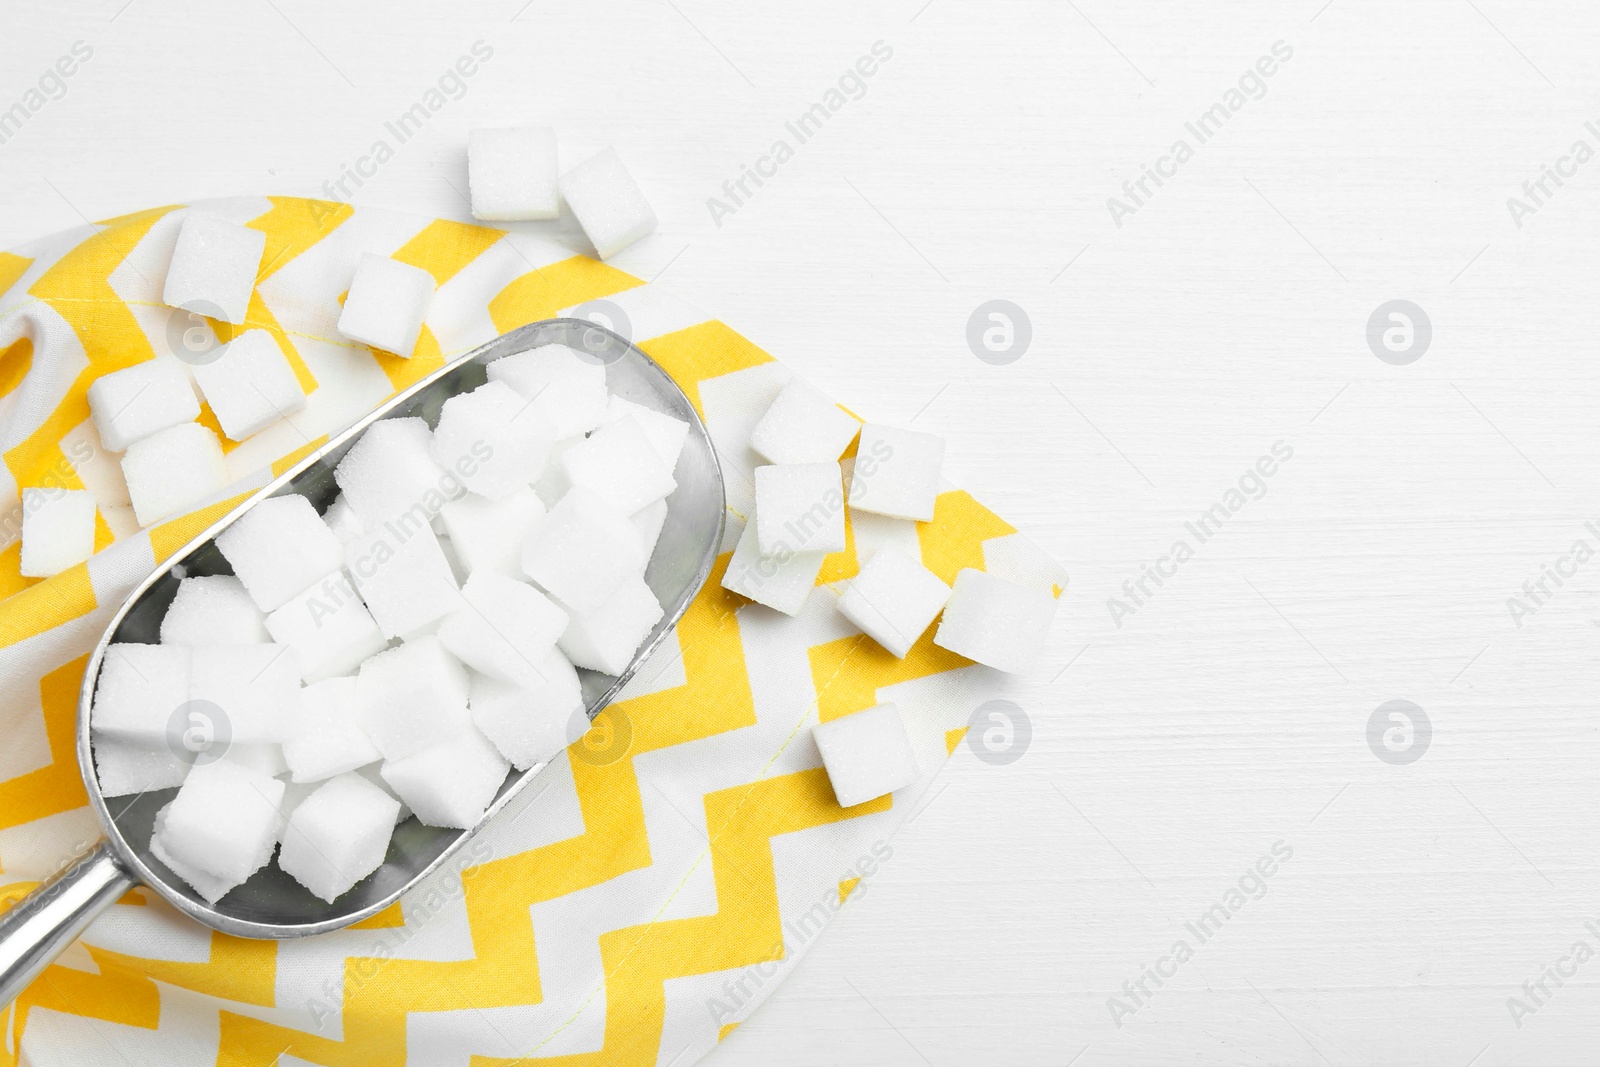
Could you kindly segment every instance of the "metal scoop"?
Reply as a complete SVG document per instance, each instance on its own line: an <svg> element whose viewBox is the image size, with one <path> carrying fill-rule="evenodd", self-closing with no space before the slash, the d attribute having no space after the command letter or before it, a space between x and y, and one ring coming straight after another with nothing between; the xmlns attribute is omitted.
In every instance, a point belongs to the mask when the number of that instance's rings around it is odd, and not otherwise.
<svg viewBox="0 0 1600 1067"><path fill-rule="evenodd" d="M372 422L388 417L421 416L433 425L445 400L485 383L485 365L498 358L559 342L605 364L610 392L686 421L691 429L674 473L678 489L667 499L668 515L644 577L666 612L619 678L580 670L587 714L592 721L655 650L705 583L720 547L726 510L721 470L706 428L685 394L655 361L619 335L581 319L555 319L522 327L458 359L409 388L319 448L195 539L138 587L119 610L88 661L79 701L76 751L87 793L106 834L103 840L0 917L0 1008L11 1001L102 911L139 883L150 887L181 912L218 931L248 938L288 939L339 929L383 910L452 856L545 766L510 772L483 817L469 830L431 828L410 817L396 827L383 865L329 905L271 863L212 905L153 856L149 848L156 814L177 794L174 787L108 800L101 795L91 752L90 709L102 661L110 644L120 642L157 643L160 624L182 576L232 573L212 539L262 499L295 493L324 510L338 492L332 472L352 443Z"/></svg>

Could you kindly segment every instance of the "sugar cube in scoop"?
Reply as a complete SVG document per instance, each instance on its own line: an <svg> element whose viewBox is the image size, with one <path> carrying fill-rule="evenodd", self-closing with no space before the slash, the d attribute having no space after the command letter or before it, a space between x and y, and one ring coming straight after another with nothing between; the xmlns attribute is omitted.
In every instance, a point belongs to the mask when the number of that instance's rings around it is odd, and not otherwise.
<svg viewBox="0 0 1600 1067"><path fill-rule="evenodd" d="M572 728L583 707L580 682L572 665L559 650L553 650L541 660L524 684L510 684L476 672L470 677L469 707L476 724L510 763L521 770L548 759L575 740ZM587 729L588 719L582 718L582 729Z"/></svg>
<svg viewBox="0 0 1600 1067"><path fill-rule="evenodd" d="M649 587L639 575L628 575L603 603L589 611L574 614L559 641L560 648L571 662L577 666L616 676L624 673L638 649L664 614L662 607Z"/></svg>
<svg viewBox="0 0 1600 1067"><path fill-rule="evenodd" d="M431 456L444 470L455 472L469 491L496 500L526 487L543 471L556 436L547 421L541 418L530 403L504 382L490 381L471 392L454 396L444 402L431 442Z"/></svg>
<svg viewBox="0 0 1600 1067"><path fill-rule="evenodd" d="M600 608L627 576L639 574L645 563L638 534L627 515L587 489L574 486L533 530L523 548L522 565L526 575L570 610L580 612Z"/></svg>
<svg viewBox="0 0 1600 1067"><path fill-rule="evenodd" d="M19 573L25 577L50 577L90 558L94 550L96 507L94 495L86 490L26 488L22 490L22 538Z"/></svg>
<svg viewBox="0 0 1600 1067"><path fill-rule="evenodd" d="M591 431L600 425L606 413L607 399L605 367L594 357L561 344L550 344L525 352L509 355L490 362L486 369L488 380L506 383L529 403L529 411L537 419L548 423L558 441Z"/></svg>
<svg viewBox="0 0 1600 1067"><path fill-rule="evenodd" d="M243 644L265 644L272 640L265 626L265 617L236 575L191 576L181 580L174 598L163 617L160 629L160 640L163 645Z"/></svg>
<svg viewBox="0 0 1600 1067"><path fill-rule="evenodd" d="M469 722L466 729L451 740L429 746L403 758L386 760L381 768L382 776L423 824L440 827L469 828L481 817L497 793L509 770L509 765L490 741Z"/></svg>
<svg viewBox="0 0 1600 1067"><path fill-rule="evenodd" d="M682 420L628 400L619 395L611 395L608 400L603 423L608 424L630 416L636 421L652 444L668 473L673 472L689 432L689 424Z"/></svg>
<svg viewBox="0 0 1600 1067"><path fill-rule="evenodd" d="M182 784L190 769L190 764L182 759L163 741L131 741L91 731L91 747L101 794L106 797L115 797L174 787Z"/></svg>
<svg viewBox="0 0 1600 1067"><path fill-rule="evenodd" d="M461 590L462 606L443 620L438 632L440 643L468 666L505 682L527 684L568 626L568 613L530 584L492 571L473 573Z"/></svg>
<svg viewBox="0 0 1600 1067"><path fill-rule="evenodd" d="M431 520L448 500L457 497L463 490L456 476L445 471L432 457L432 432L421 417L384 418L368 427L356 440L335 468L334 479L367 531L396 516L405 515Z"/></svg>
<svg viewBox="0 0 1600 1067"><path fill-rule="evenodd" d="M1025 673L1032 667L1044 645L1056 608L1055 598L1046 590L1022 586L979 570L968 568L959 571L933 643L980 663L1011 673Z"/></svg>
<svg viewBox="0 0 1600 1067"><path fill-rule="evenodd" d="M897 707L893 704L882 704L817 725L813 734L839 805L848 808L877 798L915 783L918 771L915 755Z"/></svg>
<svg viewBox="0 0 1600 1067"><path fill-rule="evenodd" d="M525 487L499 499L493 499L471 494L445 504L440 516L459 558L470 574L489 571L516 578L524 577L520 562L522 546L532 529L546 514L546 507L533 489Z"/></svg>
<svg viewBox="0 0 1600 1067"><path fill-rule="evenodd" d="M168 809L159 838L164 849L180 863L219 880L239 884L267 863L271 857L278 835L280 814L278 808L284 793L284 783L227 759L194 766Z"/></svg>
<svg viewBox="0 0 1600 1067"><path fill-rule="evenodd" d="M667 496L675 490L676 484L655 446L635 419L629 414L615 421L604 424L579 444L563 453L560 460L572 485L586 488L626 513L631 514Z"/></svg>
<svg viewBox="0 0 1600 1067"><path fill-rule="evenodd" d="M335 571L298 594L268 616L265 624L274 642L292 647L298 655L303 681L310 683L347 674L356 670L363 661L387 647L387 640L343 571Z"/></svg>
<svg viewBox="0 0 1600 1067"><path fill-rule="evenodd" d="M158 357L98 377L88 387L87 398L93 420L104 447L111 452L123 452L132 444L164 429L191 422L199 417L201 406L178 360Z"/></svg>
<svg viewBox="0 0 1600 1067"><path fill-rule="evenodd" d="M424 269L370 253L364 253L355 272L337 326L338 331L347 338L407 359L412 356L436 289L435 277Z"/></svg>
<svg viewBox="0 0 1600 1067"><path fill-rule="evenodd" d="M140 744L151 749L165 746L169 723L174 715L190 698L191 651L188 647L117 642L109 645L103 657L91 711L91 725L97 734Z"/></svg>
<svg viewBox="0 0 1600 1067"><path fill-rule="evenodd" d="M278 859L279 866L317 896L330 903L381 866L387 852L399 803L359 774L347 773L332 778L298 804L289 817Z"/></svg>
<svg viewBox="0 0 1600 1067"><path fill-rule="evenodd" d="M262 611L274 611L342 565L344 558L343 547L307 498L291 493L258 501L215 538L216 547L228 561L238 577Z"/></svg>
<svg viewBox="0 0 1600 1067"><path fill-rule="evenodd" d="M288 719L284 734L283 753L294 783L322 780L379 761L381 754L359 724L357 716L357 678L337 676L309 685L302 690L298 706Z"/></svg>
<svg viewBox="0 0 1600 1067"><path fill-rule="evenodd" d="M344 547L346 567L358 591L385 637L404 637L421 632L460 606L460 595L456 577L431 526L404 524L397 518L373 531L359 535Z"/></svg>
<svg viewBox="0 0 1600 1067"><path fill-rule="evenodd" d="M434 637L430 636L396 646L367 660L360 668L356 693L356 721L386 759L395 760L450 741L472 725L467 704L467 676L463 665Z"/></svg>

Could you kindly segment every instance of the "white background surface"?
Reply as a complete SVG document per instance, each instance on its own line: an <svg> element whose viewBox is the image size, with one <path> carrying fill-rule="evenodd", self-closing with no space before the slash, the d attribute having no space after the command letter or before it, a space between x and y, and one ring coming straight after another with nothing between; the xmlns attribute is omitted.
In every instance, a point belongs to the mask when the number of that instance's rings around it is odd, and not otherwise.
<svg viewBox="0 0 1600 1067"><path fill-rule="evenodd" d="M0 104L12 103L77 39L95 51L69 88L0 149L0 246L156 204L252 193L316 195L478 39L495 57L363 190L356 202L465 219L465 131L478 123L552 123L573 159L607 142L621 150L662 217L660 232L615 261L710 310L859 412L947 436L948 472L1066 562L1074 579L1039 676L1015 695L1034 723L1031 748L1005 768L960 753L886 866L775 996L707 1064L1583 1064L1600 1039L1600 962L1590 962L1519 1028L1505 1002L1600 920L1595 717L1600 559L1587 564L1518 628L1505 603L1599 520L1594 339L1600 160L1588 164L1518 229L1505 201L1600 121L1599 12L1591 4L1473 0L1146 3L935 0L761 6L717 0L447 4L97 0L69 5L11 1L0 8ZM704 205L880 38L895 56L751 201L716 226ZM1119 629L1105 603L1281 439L1295 454L1239 514ZM1120 230L1104 202L1156 158L1280 39L1294 58ZM1281 838L1294 858L1138 1012L1115 1025L1106 999L1136 977ZM1367 316L1395 297L1417 301L1433 320L1432 347L1408 367L1381 363L1366 346ZM972 308L1000 296L1031 315L1033 346L1009 367L980 363L963 339ZM1424 707L1435 733L1425 755L1406 767L1380 762L1364 739L1369 714L1396 697Z"/></svg>

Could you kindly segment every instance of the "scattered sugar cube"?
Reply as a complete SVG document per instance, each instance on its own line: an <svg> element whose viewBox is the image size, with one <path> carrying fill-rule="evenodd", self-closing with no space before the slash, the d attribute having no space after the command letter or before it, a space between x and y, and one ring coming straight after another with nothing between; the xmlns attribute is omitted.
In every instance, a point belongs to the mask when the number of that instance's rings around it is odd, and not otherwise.
<svg viewBox="0 0 1600 1067"><path fill-rule="evenodd" d="M176 594L161 623L160 640L163 645L244 644L263 644L271 641L265 625L265 617L238 578L230 575L188 577L180 581Z"/></svg>
<svg viewBox="0 0 1600 1067"><path fill-rule="evenodd" d="M165 280L163 302L169 306L191 311L236 325L244 324L266 242L266 233L221 218L191 211L182 222Z"/></svg>
<svg viewBox="0 0 1600 1067"><path fill-rule="evenodd" d="M860 423L803 380L797 377L788 382L753 429L750 438L750 447L773 464L836 462L860 430Z"/></svg>
<svg viewBox="0 0 1600 1067"><path fill-rule="evenodd" d="M469 722L464 731L449 741L428 747L403 758L385 760L380 773L423 824L440 827L469 828L479 820L495 797L509 770L509 765L489 740Z"/></svg>
<svg viewBox="0 0 1600 1067"><path fill-rule="evenodd" d="M214 904L245 879L233 880L215 877L180 861L173 857L163 844L163 837L167 816L173 806L170 802L156 813L150 847L151 854L208 902Z"/></svg>
<svg viewBox="0 0 1600 1067"><path fill-rule="evenodd" d="M1056 608L1055 598L1045 590L1025 587L969 567L959 571L933 643L977 662L1011 673L1024 673L1032 667L1044 645Z"/></svg>
<svg viewBox="0 0 1600 1067"><path fill-rule="evenodd" d="M444 505L441 516L449 537L461 561L469 573L494 572L517 578L523 577L520 561L522 546L534 526L544 517L546 510L538 495L530 488L525 487L495 501L472 493Z"/></svg>
<svg viewBox="0 0 1600 1067"><path fill-rule="evenodd" d="M347 543L365 530L365 525L341 492L323 513L323 521L342 543Z"/></svg>
<svg viewBox="0 0 1600 1067"><path fill-rule="evenodd" d="M578 445L564 452L560 460L572 485L585 487L626 513L631 514L667 496L677 488L669 470L663 464L657 450L635 419L626 416L618 420L602 425Z"/></svg>
<svg viewBox="0 0 1600 1067"><path fill-rule="evenodd" d="M572 484L561 461L566 452L585 442L585 437L579 435L558 441L552 449L545 471L533 484L535 492L547 507L554 505L572 488Z"/></svg>
<svg viewBox="0 0 1600 1067"><path fill-rule="evenodd" d="M412 356L436 289L435 277L424 269L370 253L364 253L354 275L337 326L338 331L347 338L391 354L407 358Z"/></svg>
<svg viewBox="0 0 1600 1067"><path fill-rule="evenodd" d="M548 655L569 623L567 613L532 585L495 572L481 572L471 576L461 590L462 606L443 620L438 633L439 641L454 655L473 669L508 683L528 684L541 660Z"/></svg>
<svg viewBox="0 0 1600 1067"><path fill-rule="evenodd" d="M602 259L609 258L652 232L657 222L654 212L614 149L608 148L563 174L559 181L560 193Z"/></svg>
<svg viewBox="0 0 1600 1067"><path fill-rule="evenodd" d="M438 539L429 525L405 526L402 520L392 520L373 532L361 534L345 546L345 563L358 591L385 637L404 637L418 633L461 606L457 581Z"/></svg>
<svg viewBox="0 0 1600 1067"><path fill-rule="evenodd" d="M121 464L136 518L145 527L183 511L227 486L230 481L220 442L212 431L203 425L191 422L162 430L129 446Z"/></svg>
<svg viewBox="0 0 1600 1067"><path fill-rule="evenodd" d="M548 424L533 412L530 403L503 381L490 381L472 392L454 396L444 402L432 439L431 457L445 470L455 472L469 491L482 496L499 499L527 486L544 471L555 437Z"/></svg>
<svg viewBox="0 0 1600 1067"><path fill-rule="evenodd" d="M753 518L746 524L721 582L722 587L788 615L798 615L812 592L826 556L825 552L786 553L770 556L761 556L758 545L757 523Z"/></svg>
<svg viewBox="0 0 1600 1067"><path fill-rule="evenodd" d="M261 500L215 537L215 544L262 611L273 612L341 566L344 561L343 547L306 497L291 493Z"/></svg>
<svg viewBox="0 0 1600 1067"><path fill-rule="evenodd" d="M194 421L200 414L200 405L188 378L177 360L157 357L99 377L88 386L87 398L94 424L104 447L111 452L123 452L132 444L164 429Z"/></svg>
<svg viewBox="0 0 1600 1067"><path fill-rule="evenodd" d="M638 533L626 515L583 487L573 487L533 530L523 547L522 566L526 575L570 610L580 612L599 608L627 576L640 574L644 565Z"/></svg>
<svg viewBox="0 0 1600 1067"><path fill-rule="evenodd" d="M334 677L309 685L302 690L298 707L288 719L282 750L294 783L303 783L326 779L378 761L383 757L357 721L357 679L353 677Z"/></svg>
<svg viewBox="0 0 1600 1067"><path fill-rule="evenodd" d="M386 856L399 803L360 775L346 773L330 779L296 807L288 820L278 861L280 867L320 898L331 903L380 866Z"/></svg>
<svg viewBox="0 0 1600 1067"><path fill-rule="evenodd" d="M24 488L22 492L22 529L19 573L25 577L50 577L90 558L94 551L96 507L93 493L87 490Z"/></svg>
<svg viewBox="0 0 1600 1067"><path fill-rule="evenodd" d="M813 734L839 805L848 808L877 798L915 783L918 775L916 758L896 705L888 703L852 713L815 726Z"/></svg>
<svg viewBox="0 0 1600 1067"><path fill-rule="evenodd" d="M664 613L661 605L641 576L629 575L601 605L586 612L574 614L559 641L560 648L574 665L618 677L628 668L635 654Z"/></svg>
<svg viewBox="0 0 1600 1067"><path fill-rule="evenodd" d="M934 435L868 423L862 427L848 504L854 509L900 518L929 521L933 518L945 441Z"/></svg>
<svg viewBox="0 0 1600 1067"><path fill-rule="evenodd" d="M190 700L191 651L187 647L116 642L107 647L97 680L90 721L96 736L135 743L150 749L166 749L169 724L175 712Z"/></svg>
<svg viewBox="0 0 1600 1067"><path fill-rule="evenodd" d="M212 877L235 884L241 883L270 860L278 835L280 815L278 808L284 793L284 783L235 762L220 760L193 767L167 811L159 836L163 849L180 863Z"/></svg>
<svg viewBox="0 0 1600 1067"><path fill-rule="evenodd" d="M529 412L536 420L549 425L558 441L592 431L600 425L606 412L607 400L605 366L594 357L561 344L551 344L529 351L506 356L487 364L487 379L506 383L529 403Z"/></svg>
<svg viewBox="0 0 1600 1067"><path fill-rule="evenodd" d="M297 654L304 681L308 684L351 673L366 659L383 650L388 642L343 571L335 571L297 595L266 618L266 628L275 642L293 647Z"/></svg>
<svg viewBox="0 0 1600 1067"><path fill-rule="evenodd" d="M904 658L941 610L951 595L951 588L918 561L899 549L887 547L878 550L850 583L838 603L839 610L881 646L899 658Z"/></svg>
<svg viewBox="0 0 1600 1067"><path fill-rule="evenodd" d="M279 743L230 744L220 758L238 763L269 777L274 777L288 772L288 766Z"/></svg>
<svg viewBox="0 0 1600 1067"><path fill-rule="evenodd" d="M432 459L432 433L422 418L387 418L368 426L337 465L334 476L347 501L368 530L395 516L416 514L431 520L448 500L457 497L463 490L455 476L448 473Z"/></svg>
<svg viewBox="0 0 1600 1067"><path fill-rule="evenodd" d="M303 409L307 401L293 369L273 335L262 328L244 332L223 346L212 361L194 366L194 377L228 439L242 441L277 421Z"/></svg>
<svg viewBox="0 0 1600 1067"><path fill-rule="evenodd" d="M639 533L642 553L647 560L652 556L669 512L668 503L664 500L659 500L632 514L630 520Z"/></svg>
<svg viewBox="0 0 1600 1067"><path fill-rule="evenodd" d="M190 769L190 763L180 759L163 741L131 741L91 730L91 747L96 769L96 776L103 797L115 797L180 786Z"/></svg>
<svg viewBox="0 0 1600 1067"><path fill-rule="evenodd" d="M215 713L192 707L189 712L220 715L220 721L208 724L213 728L214 743L252 744L281 742L285 725L294 712L301 689L301 670L297 653L288 645L265 644L259 645L197 645L187 651L191 652L189 697L196 704L207 703L215 707Z"/></svg>
<svg viewBox="0 0 1600 1067"><path fill-rule="evenodd" d="M353 772L359 775L394 799L399 806L395 819L396 825L410 817L411 813L410 809L382 776L381 772L382 766L381 762L366 765ZM288 788L294 789L292 782Z"/></svg>
<svg viewBox="0 0 1600 1067"><path fill-rule="evenodd" d="M503 757L521 771L551 758L574 740L574 724L583 707L580 682L573 666L559 650L552 649L540 662L526 684L515 685L475 672L470 679L469 704L475 724L494 744ZM584 716L579 730L587 730L588 720Z"/></svg>
<svg viewBox="0 0 1600 1067"><path fill-rule="evenodd" d="M447 743L471 726L467 705L468 689L466 671L434 636L427 636L380 653L361 665L356 694L357 723L387 760L399 759L426 748Z"/></svg>
<svg viewBox="0 0 1600 1067"><path fill-rule="evenodd" d="M835 462L760 466L754 470L756 522L759 550L764 557L786 553L837 552L846 548L845 511L841 467Z"/></svg>
<svg viewBox="0 0 1600 1067"><path fill-rule="evenodd" d="M610 395L602 425L611 423L630 416L637 422L654 447L669 475L674 469L689 432L689 424L682 420L628 400L618 395Z"/></svg>
<svg viewBox="0 0 1600 1067"><path fill-rule="evenodd" d="M523 127L519 128L483 128L470 130L468 142L468 175L473 217L487 221L514 221L558 218L560 211L559 175L556 134L552 128Z"/></svg>

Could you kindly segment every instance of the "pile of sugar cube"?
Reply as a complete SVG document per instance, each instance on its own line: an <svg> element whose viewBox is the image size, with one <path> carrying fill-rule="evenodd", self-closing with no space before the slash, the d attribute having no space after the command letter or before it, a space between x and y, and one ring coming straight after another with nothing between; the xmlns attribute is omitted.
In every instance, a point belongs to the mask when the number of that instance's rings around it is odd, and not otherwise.
<svg viewBox="0 0 1600 1067"><path fill-rule="evenodd" d="M769 464L754 468L754 513L748 518L722 582L725 588L791 616L798 615L812 595L826 555L846 550L846 512L868 514L912 524L934 519L945 442L935 435L859 421L798 377L784 386L750 433L750 447ZM981 664L1016 674L1029 671L1042 649L1056 609L1054 593L971 568L961 569L952 587L904 549L886 545L873 552L837 597L837 610L887 653L903 659L939 618L931 643ZM840 804L850 807L912 784L918 776L913 750L895 705L885 704L818 725L813 734ZM858 445L853 459L842 465L841 457L853 441Z"/></svg>
<svg viewBox="0 0 1600 1067"><path fill-rule="evenodd" d="M665 520L688 423L607 392L605 368L593 357L558 344L492 361L484 385L445 401L433 426L416 416L379 419L358 436L333 471L339 493L321 514L308 498L291 493L259 500L214 538L233 573L182 578L162 621L159 644L115 643L107 648L90 713L91 740L101 792L111 797L177 786L177 795L158 817L150 851L206 899L214 902L271 861L330 903L374 871L384 859L394 824L410 815L430 826L471 828L493 802L510 768L526 769L555 755L588 727L576 668L621 675L665 614L643 576Z"/></svg>

